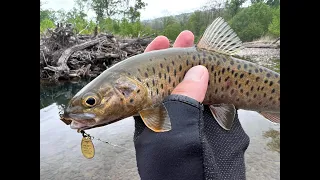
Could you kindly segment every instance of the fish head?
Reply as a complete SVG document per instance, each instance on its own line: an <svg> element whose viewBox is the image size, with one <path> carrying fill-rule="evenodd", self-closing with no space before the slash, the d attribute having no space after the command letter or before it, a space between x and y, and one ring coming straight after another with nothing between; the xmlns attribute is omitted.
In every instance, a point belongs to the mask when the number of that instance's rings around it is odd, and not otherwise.
<svg viewBox="0 0 320 180"><path fill-rule="evenodd" d="M104 81L94 80L87 85L74 96L64 110L63 114L59 118L68 125L69 124L72 129L84 130L107 125L125 118L135 115L148 104L147 89L142 83L130 77L124 76L120 76L116 78L114 76L110 78L106 78Z"/></svg>

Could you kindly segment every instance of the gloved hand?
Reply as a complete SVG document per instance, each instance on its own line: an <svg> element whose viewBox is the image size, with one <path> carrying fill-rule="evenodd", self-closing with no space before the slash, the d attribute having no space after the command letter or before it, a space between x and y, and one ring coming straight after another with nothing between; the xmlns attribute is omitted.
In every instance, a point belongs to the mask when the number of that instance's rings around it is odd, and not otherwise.
<svg viewBox="0 0 320 180"><path fill-rule="evenodd" d="M211 114L209 107L201 104L205 96L208 82L208 72L206 68L202 66L197 66L190 69L185 76L184 80L173 90L172 94L164 100L164 104L169 114L171 120L172 130L164 133L156 133L147 128L140 117L134 117L135 121L135 126L134 141L136 152L136 157L139 174L142 180L179 180L228 179L235 179L240 180L245 179L245 173L244 154L249 144L249 136L244 132L236 114L232 130L226 131L220 127ZM190 31L182 31L174 43L174 47L189 47L193 45L194 37ZM159 36L145 49L148 51L169 48L169 42L167 38L163 36Z"/></svg>

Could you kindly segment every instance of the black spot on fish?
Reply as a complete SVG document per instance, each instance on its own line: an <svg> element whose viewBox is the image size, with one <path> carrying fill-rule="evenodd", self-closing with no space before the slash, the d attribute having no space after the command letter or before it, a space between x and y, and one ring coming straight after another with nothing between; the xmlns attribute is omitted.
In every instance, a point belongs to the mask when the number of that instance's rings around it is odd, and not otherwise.
<svg viewBox="0 0 320 180"><path fill-rule="evenodd" d="M209 61L212 61L212 57L210 56L208 57Z"/></svg>
<svg viewBox="0 0 320 180"><path fill-rule="evenodd" d="M230 77L229 76L225 78L225 83Z"/></svg>
<svg viewBox="0 0 320 180"><path fill-rule="evenodd" d="M233 75L234 74L234 70L231 70L231 74Z"/></svg>
<svg viewBox="0 0 320 180"><path fill-rule="evenodd" d="M237 98L236 101L239 101L239 98Z"/></svg>
<svg viewBox="0 0 320 180"><path fill-rule="evenodd" d="M176 76L176 69L174 69L174 76Z"/></svg>
<svg viewBox="0 0 320 180"><path fill-rule="evenodd" d="M182 56L178 55L178 58L181 59L181 57ZM174 66L174 61L173 64Z"/></svg>
<svg viewBox="0 0 320 180"><path fill-rule="evenodd" d="M155 82L153 78L152 82L153 86L155 86Z"/></svg>
<svg viewBox="0 0 320 180"><path fill-rule="evenodd" d="M234 77L237 77L238 73L236 73L235 72Z"/></svg>
<svg viewBox="0 0 320 180"><path fill-rule="evenodd" d="M270 81L269 84L269 86L272 86L273 85L273 81Z"/></svg>
<svg viewBox="0 0 320 180"><path fill-rule="evenodd" d="M175 87L175 82L173 82L173 87Z"/></svg>
<svg viewBox="0 0 320 180"><path fill-rule="evenodd" d="M279 96L278 101L280 101L280 97Z"/></svg>
<svg viewBox="0 0 320 180"><path fill-rule="evenodd" d="M206 58L203 58L203 64L205 64Z"/></svg>
<svg viewBox="0 0 320 180"><path fill-rule="evenodd" d="M280 84L280 80L276 83Z"/></svg>
<svg viewBox="0 0 320 180"><path fill-rule="evenodd" d="M152 59L149 59L149 61L152 61Z"/></svg>
<svg viewBox="0 0 320 180"><path fill-rule="evenodd" d="M276 104L276 101L273 101L272 103L273 105Z"/></svg>
<svg viewBox="0 0 320 180"><path fill-rule="evenodd" d="M148 78L148 74L149 73L145 72L145 77Z"/></svg>
<svg viewBox="0 0 320 180"><path fill-rule="evenodd" d="M165 57L164 60L167 60Z"/></svg>
<svg viewBox="0 0 320 180"><path fill-rule="evenodd" d="M159 92L158 88L157 87L156 92L158 96Z"/></svg>
<svg viewBox="0 0 320 180"><path fill-rule="evenodd" d="M253 98L256 98L257 94L254 94Z"/></svg>
<svg viewBox="0 0 320 180"><path fill-rule="evenodd" d="M248 102L251 102L251 99L248 99Z"/></svg>
<svg viewBox="0 0 320 180"><path fill-rule="evenodd" d="M173 66L174 65L174 61L172 61ZM180 56L179 54L179 58L182 58Z"/></svg>
<svg viewBox="0 0 320 180"><path fill-rule="evenodd" d="M272 89L271 93L274 93L275 91L275 89Z"/></svg>
<svg viewBox="0 0 320 180"><path fill-rule="evenodd" d="M130 99L130 103L133 103L134 100L132 99Z"/></svg>
<svg viewBox="0 0 320 180"><path fill-rule="evenodd" d="M209 78L208 85L209 87L210 85L210 80Z"/></svg>
<svg viewBox="0 0 320 180"><path fill-rule="evenodd" d="M194 65L192 62L191 66L193 67Z"/></svg>
<svg viewBox="0 0 320 180"><path fill-rule="evenodd" d="M158 75L159 77L161 80L161 73L160 71Z"/></svg>
<svg viewBox="0 0 320 180"><path fill-rule="evenodd" d="M239 64L237 67L238 71L239 70L241 69L241 65Z"/></svg>
<svg viewBox="0 0 320 180"><path fill-rule="evenodd" d="M221 77L219 77L218 81L220 84L221 80Z"/></svg>
<svg viewBox="0 0 320 180"><path fill-rule="evenodd" d="M130 76L132 74L128 72L127 74Z"/></svg>
<svg viewBox="0 0 320 180"><path fill-rule="evenodd" d="M187 67L189 64L189 60L187 58L186 63Z"/></svg>
<svg viewBox="0 0 320 180"><path fill-rule="evenodd" d="M261 87L261 92L264 88L265 87Z"/></svg>
<svg viewBox="0 0 320 180"><path fill-rule="evenodd" d="M216 77L216 72L214 72L214 76Z"/></svg>
<svg viewBox="0 0 320 180"><path fill-rule="evenodd" d="M149 89L149 83L147 82L146 84Z"/></svg>
<svg viewBox="0 0 320 180"><path fill-rule="evenodd" d="M141 80L138 76L137 79L137 80L141 82Z"/></svg>
<svg viewBox="0 0 320 180"><path fill-rule="evenodd" d="M193 56L193 60L196 60L196 56L194 54Z"/></svg>
<svg viewBox="0 0 320 180"><path fill-rule="evenodd" d="M220 75L221 71L219 69L218 73L218 77Z"/></svg>
<svg viewBox="0 0 320 180"><path fill-rule="evenodd" d="M169 96L171 92L169 88L168 93Z"/></svg>
<svg viewBox="0 0 320 180"><path fill-rule="evenodd" d="M253 91L254 87L255 86L251 86L251 89L249 90Z"/></svg>
<svg viewBox="0 0 320 180"><path fill-rule="evenodd" d="M168 82L171 83L171 77L169 76L168 78Z"/></svg>
<svg viewBox="0 0 320 180"><path fill-rule="evenodd" d="M260 90L260 86L258 86L257 89L258 92Z"/></svg>
<svg viewBox="0 0 320 180"><path fill-rule="evenodd" d="M220 55L216 54L217 58L221 58Z"/></svg>
<svg viewBox="0 0 320 180"><path fill-rule="evenodd" d="M224 74L225 70L225 68L222 69L222 74Z"/></svg>
<svg viewBox="0 0 320 180"><path fill-rule="evenodd" d="M244 69L247 69L247 64L244 64Z"/></svg>
<svg viewBox="0 0 320 180"><path fill-rule="evenodd" d="M219 89L215 89L215 94L217 94L218 90Z"/></svg>
<svg viewBox="0 0 320 180"><path fill-rule="evenodd" d="M153 96L153 91L151 91L151 96Z"/></svg>
<svg viewBox="0 0 320 180"><path fill-rule="evenodd" d="M160 85L161 89L163 89L163 84Z"/></svg>
<svg viewBox="0 0 320 180"><path fill-rule="evenodd" d="M154 75L155 73L155 68L153 67L152 67Z"/></svg>
<svg viewBox="0 0 320 180"><path fill-rule="evenodd" d="M249 92L246 92L246 96L249 96Z"/></svg>
<svg viewBox="0 0 320 180"><path fill-rule="evenodd" d="M165 96L163 91L162 93L162 97L164 97Z"/></svg>
<svg viewBox="0 0 320 180"><path fill-rule="evenodd" d="M216 60L216 58L213 54L213 60Z"/></svg>
<svg viewBox="0 0 320 180"><path fill-rule="evenodd" d="M250 69L248 72L249 76L250 75L252 74L252 70Z"/></svg>
<svg viewBox="0 0 320 180"><path fill-rule="evenodd" d="M140 71L142 70L138 69L139 72L142 72Z"/></svg>
<svg viewBox="0 0 320 180"><path fill-rule="evenodd" d="M147 68L147 71L149 71L149 68Z"/></svg>
<svg viewBox="0 0 320 180"><path fill-rule="evenodd" d="M217 61L217 65L220 65L220 61Z"/></svg>
<svg viewBox="0 0 320 180"><path fill-rule="evenodd" d="M260 78L261 77L256 77L256 82L258 82Z"/></svg>
<svg viewBox="0 0 320 180"><path fill-rule="evenodd" d="M230 87L228 84L226 87L226 89L227 91Z"/></svg>
<svg viewBox="0 0 320 180"><path fill-rule="evenodd" d="M222 58L224 62L226 62L226 58L224 57Z"/></svg>
<svg viewBox="0 0 320 180"><path fill-rule="evenodd" d="M164 79L166 80L166 72L164 75Z"/></svg>
<svg viewBox="0 0 320 180"><path fill-rule="evenodd" d="M240 93L243 93L243 89L240 89Z"/></svg>
<svg viewBox="0 0 320 180"><path fill-rule="evenodd" d="M138 94L140 91L140 89L138 89L137 92Z"/></svg>
<svg viewBox="0 0 320 180"><path fill-rule="evenodd" d="M163 68L163 64L161 63L160 62L160 67Z"/></svg>
<svg viewBox="0 0 320 180"><path fill-rule="evenodd" d="M239 82L238 88L242 87L241 86L241 84Z"/></svg>
<svg viewBox="0 0 320 180"><path fill-rule="evenodd" d="M245 85L248 85L249 84L249 80L247 80Z"/></svg>
<svg viewBox="0 0 320 180"><path fill-rule="evenodd" d="M272 99L272 97L270 97L269 100L270 102Z"/></svg>
<svg viewBox="0 0 320 180"><path fill-rule="evenodd" d="M170 70L169 66L167 66L167 67L167 71L169 74Z"/></svg>
<svg viewBox="0 0 320 180"><path fill-rule="evenodd" d="M261 68L258 69L260 70L258 71L263 72L263 69Z"/></svg>
<svg viewBox="0 0 320 180"><path fill-rule="evenodd" d="M244 74L240 74L240 78L243 78Z"/></svg>
<svg viewBox="0 0 320 180"><path fill-rule="evenodd" d="M179 70L181 73L182 69L182 65L179 66Z"/></svg>
<svg viewBox="0 0 320 180"><path fill-rule="evenodd" d="M230 71L230 67L228 65L227 71L229 72Z"/></svg>
<svg viewBox="0 0 320 180"><path fill-rule="evenodd" d="M181 77L179 77L179 84L181 81Z"/></svg>
<svg viewBox="0 0 320 180"><path fill-rule="evenodd" d="M203 51L203 56L206 57L206 52Z"/></svg>
<svg viewBox="0 0 320 180"><path fill-rule="evenodd" d="M258 73L259 72L258 69L255 69L255 73Z"/></svg>
<svg viewBox="0 0 320 180"><path fill-rule="evenodd" d="M266 75L269 79L271 75L272 74L268 73Z"/></svg>
<svg viewBox="0 0 320 180"><path fill-rule="evenodd" d="M122 101L125 99L121 98L119 99Z"/></svg>
<svg viewBox="0 0 320 180"><path fill-rule="evenodd" d="M222 100L224 97L224 95L221 95Z"/></svg>
<svg viewBox="0 0 320 180"><path fill-rule="evenodd" d="M266 97L266 93L265 92L263 97Z"/></svg>
<svg viewBox="0 0 320 180"><path fill-rule="evenodd" d="M261 101L257 104L261 105L263 103Z"/></svg>
<svg viewBox="0 0 320 180"><path fill-rule="evenodd" d="M230 65L234 65L234 61L232 60L230 60Z"/></svg>
<svg viewBox="0 0 320 180"><path fill-rule="evenodd" d="M237 79L235 82L235 85L239 84L238 83Z"/></svg>
<svg viewBox="0 0 320 180"><path fill-rule="evenodd" d="M200 56L201 57L199 53L197 55L200 60Z"/></svg>
<svg viewBox="0 0 320 180"><path fill-rule="evenodd" d="M224 91L224 87L221 87L221 91Z"/></svg>
<svg viewBox="0 0 320 180"><path fill-rule="evenodd" d="M268 82L267 78L264 82L264 83L268 83Z"/></svg>
<svg viewBox="0 0 320 180"><path fill-rule="evenodd" d="M230 93L232 95L234 93L234 89L232 89Z"/></svg>
<svg viewBox="0 0 320 180"><path fill-rule="evenodd" d="M213 73L214 69L214 65L211 66L211 70Z"/></svg>
<svg viewBox="0 0 320 180"><path fill-rule="evenodd" d="M201 65L201 61L200 59L198 65Z"/></svg>

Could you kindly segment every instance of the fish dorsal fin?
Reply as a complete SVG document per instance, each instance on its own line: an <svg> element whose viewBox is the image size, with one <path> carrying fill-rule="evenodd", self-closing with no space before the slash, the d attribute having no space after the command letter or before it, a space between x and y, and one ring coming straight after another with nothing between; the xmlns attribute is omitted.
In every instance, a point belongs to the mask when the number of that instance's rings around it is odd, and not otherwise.
<svg viewBox="0 0 320 180"><path fill-rule="evenodd" d="M219 17L213 21L211 25L208 26L200 40L197 45L198 48L204 49L221 53L223 54L232 55L239 51L239 50L243 49L242 42L237 35L231 28L224 20L223 18Z"/></svg>

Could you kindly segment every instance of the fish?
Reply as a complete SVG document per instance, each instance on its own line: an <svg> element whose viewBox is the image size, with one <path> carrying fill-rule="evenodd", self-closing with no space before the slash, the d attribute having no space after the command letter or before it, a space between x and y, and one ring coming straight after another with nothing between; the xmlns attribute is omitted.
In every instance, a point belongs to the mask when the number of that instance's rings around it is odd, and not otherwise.
<svg viewBox="0 0 320 180"><path fill-rule="evenodd" d="M234 55L240 50L244 48L241 40L224 19L218 16L207 28L196 45L189 47L182 48L174 47L166 49L147 52L130 57L118 63L107 69L81 89L69 102L60 116L60 119L72 128L79 131L104 126L132 116L140 116L146 126L151 130L155 132L166 132L172 129L170 117L162 101L171 94L172 90L182 81L187 71L198 64L206 67L209 73L208 88L204 100L201 104L209 106L211 113L214 118L223 129L227 131L232 128L235 115L238 109L256 111L268 120L274 123L280 123L280 74L270 69L237 57Z"/></svg>

